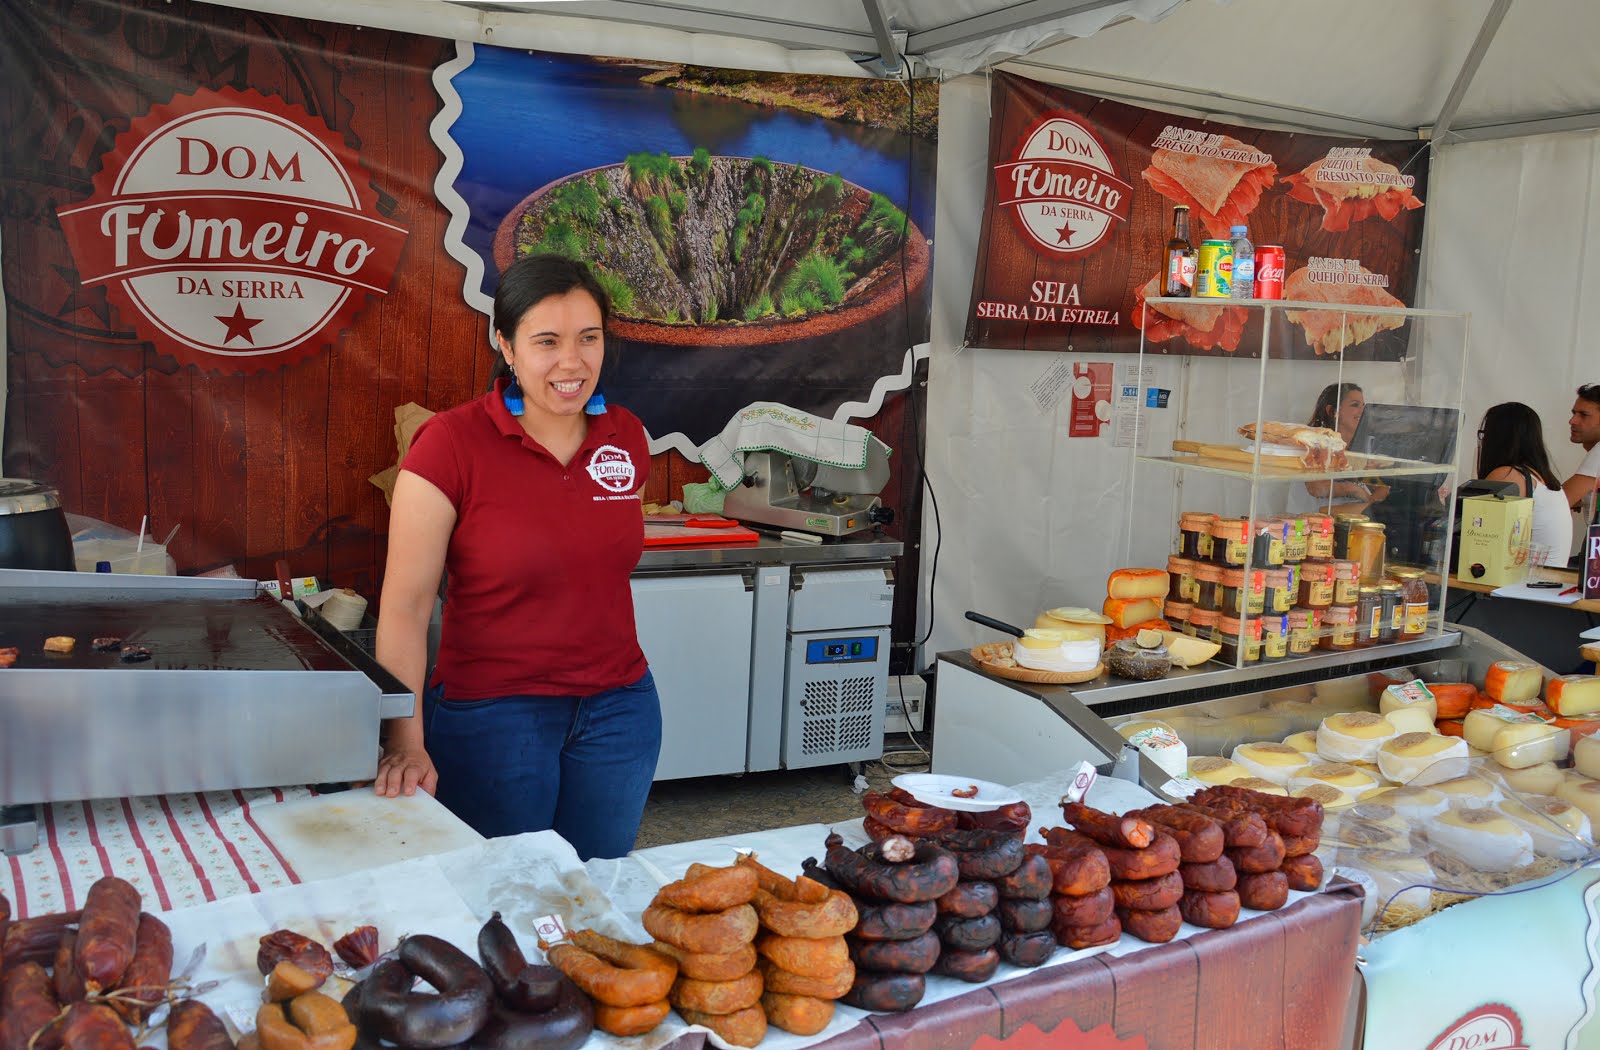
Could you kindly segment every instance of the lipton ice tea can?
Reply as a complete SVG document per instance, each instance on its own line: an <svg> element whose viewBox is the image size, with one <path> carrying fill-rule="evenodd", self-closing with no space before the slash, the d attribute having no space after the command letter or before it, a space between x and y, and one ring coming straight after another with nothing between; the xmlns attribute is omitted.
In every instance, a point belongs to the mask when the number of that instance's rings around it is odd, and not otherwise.
<svg viewBox="0 0 1600 1050"><path fill-rule="evenodd" d="M1207 240L1202 243L1198 253L1195 283L1195 296L1200 297L1227 298L1231 296L1233 259L1231 242L1227 240Z"/></svg>
<svg viewBox="0 0 1600 1050"><path fill-rule="evenodd" d="M1255 261L1256 272L1255 281L1255 296L1259 299L1283 299L1283 284L1286 266L1286 255L1282 246L1272 245L1263 245L1256 248Z"/></svg>

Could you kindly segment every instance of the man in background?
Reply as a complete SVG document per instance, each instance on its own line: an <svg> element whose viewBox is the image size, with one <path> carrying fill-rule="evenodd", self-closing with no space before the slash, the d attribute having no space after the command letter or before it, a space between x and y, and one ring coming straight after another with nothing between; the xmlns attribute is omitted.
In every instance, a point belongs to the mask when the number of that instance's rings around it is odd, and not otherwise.
<svg viewBox="0 0 1600 1050"><path fill-rule="evenodd" d="M1564 494L1570 506L1579 513L1580 528L1576 530L1580 546L1590 524L1596 521L1596 488L1600 473L1600 384L1589 384L1578 388L1569 423L1569 434L1571 442L1581 445L1586 452L1582 463L1563 485Z"/></svg>

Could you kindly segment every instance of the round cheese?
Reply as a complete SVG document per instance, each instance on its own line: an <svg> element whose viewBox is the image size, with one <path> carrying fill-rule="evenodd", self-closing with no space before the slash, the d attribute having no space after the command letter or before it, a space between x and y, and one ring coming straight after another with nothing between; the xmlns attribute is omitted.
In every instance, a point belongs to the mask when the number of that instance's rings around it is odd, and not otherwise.
<svg viewBox="0 0 1600 1050"><path fill-rule="evenodd" d="M1558 762L1566 759L1570 749L1570 730L1536 721L1532 723L1509 723L1496 733L1491 753L1496 762L1509 769L1518 769L1546 762Z"/></svg>
<svg viewBox="0 0 1600 1050"><path fill-rule="evenodd" d="M1395 728L1397 733L1436 733L1435 719L1422 707L1401 707L1388 712L1383 715Z"/></svg>
<svg viewBox="0 0 1600 1050"><path fill-rule="evenodd" d="M1369 712L1353 712L1332 715L1323 720L1317 731L1317 753L1328 762L1373 761L1384 742L1396 735L1395 727L1381 715Z"/></svg>
<svg viewBox="0 0 1600 1050"><path fill-rule="evenodd" d="M1369 773L1352 765L1340 763L1318 763L1303 768L1289 780L1290 791L1298 793L1298 789L1318 784L1323 784L1332 787L1341 793L1342 799L1341 805L1353 804L1360 795L1378 785L1378 780Z"/></svg>
<svg viewBox="0 0 1600 1050"><path fill-rule="evenodd" d="M1515 703L1524 703L1538 699L1544 684L1542 669L1539 665L1523 661L1497 661L1488 668L1485 681L1485 691L1494 700Z"/></svg>
<svg viewBox="0 0 1600 1050"><path fill-rule="evenodd" d="M1595 780L1571 778L1556 790L1556 797L1569 803L1584 813L1590 820L1592 825L1600 824L1600 781Z"/></svg>
<svg viewBox="0 0 1600 1050"><path fill-rule="evenodd" d="M1251 790L1265 794L1281 796L1287 796L1288 792L1284 787L1259 777L1245 777L1232 782L1232 786Z"/></svg>
<svg viewBox="0 0 1600 1050"><path fill-rule="evenodd" d="M1430 725L1437 717L1437 703L1432 694L1419 682L1395 683L1387 686L1379 696L1379 713L1386 715L1399 710L1425 711Z"/></svg>
<svg viewBox="0 0 1600 1050"><path fill-rule="evenodd" d="M1573 767L1581 774L1590 778L1600 778L1600 736L1588 735L1582 737L1575 742L1572 749Z"/></svg>
<svg viewBox="0 0 1600 1050"><path fill-rule="evenodd" d="M1249 771L1249 775L1259 777L1281 786L1286 786L1290 778L1311 762L1306 755L1292 747L1278 742L1257 742L1238 745L1232 753L1233 761Z"/></svg>
<svg viewBox="0 0 1600 1050"><path fill-rule="evenodd" d="M1591 843L1591 825L1588 818L1580 809L1561 799L1545 796L1530 796L1525 802L1509 799L1498 804L1500 813L1528 832L1534 849L1538 854L1565 860L1579 860L1588 854Z"/></svg>
<svg viewBox="0 0 1600 1050"><path fill-rule="evenodd" d="M1293 797L1310 798L1322 804L1325 809L1331 811L1348 807L1354 803L1354 797L1341 789L1332 785L1323 783L1313 783L1292 789L1290 793Z"/></svg>
<svg viewBox="0 0 1600 1050"><path fill-rule="evenodd" d="M1368 875L1376 885L1376 911L1381 916L1386 909L1419 910L1426 914L1432 907L1432 887L1439 879L1430 865L1420 857L1389 851L1348 850L1339 852L1338 867L1356 869Z"/></svg>
<svg viewBox="0 0 1600 1050"><path fill-rule="evenodd" d="M1434 788L1409 785L1388 790L1378 795L1376 799L1399 815L1413 822L1422 822L1448 809L1450 801L1443 792ZM1373 798L1372 793L1368 793L1368 798Z"/></svg>
<svg viewBox="0 0 1600 1050"><path fill-rule="evenodd" d="M1503 793L1487 779L1470 775L1433 784L1432 789L1442 795L1451 803L1459 807L1473 808L1493 805L1503 797Z"/></svg>
<svg viewBox="0 0 1600 1050"><path fill-rule="evenodd" d="M1528 832L1494 809L1478 808L1451 808L1426 825L1426 833L1433 843L1480 871L1491 872L1506 872L1516 870L1531 863L1533 859L1532 839Z"/></svg>
<svg viewBox="0 0 1600 1050"><path fill-rule="evenodd" d="M1463 776L1468 772L1468 748L1464 740L1426 732L1407 732L1385 741L1378 753L1377 762L1384 778L1398 783L1424 786Z"/></svg>
<svg viewBox="0 0 1600 1050"><path fill-rule="evenodd" d="M1410 850L1409 832L1403 827L1395 827L1388 824L1361 819L1353 814L1365 804L1357 803L1339 811L1337 821L1330 817L1325 824L1323 836L1324 841L1330 841L1342 848L1354 848L1406 852Z"/></svg>
<svg viewBox="0 0 1600 1050"><path fill-rule="evenodd" d="M1119 733L1170 777L1181 777L1186 774L1188 757L1187 747L1169 724L1160 721L1137 719L1118 727Z"/></svg>
<svg viewBox="0 0 1600 1050"><path fill-rule="evenodd" d="M1216 756L1200 756L1189 758L1187 766L1187 775L1191 778L1208 784L1225 785L1250 776L1250 771L1234 762Z"/></svg>
<svg viewBox="0 0 1600 1050"><path fill-rule="evenodd" d="M1296 733L1284 738L1283 743L1309 755L1316 755L1316 732L1311 730Z"/></svg>
<svg viewBox="0 0 1600 1050"><path fill-rule="evenodd" d="M1025 648L1045 650L1058 648L1065 639L1064 635L1060 630L1052 629L1033 628L1024 631L1023 635L1015 644Z"/></svg>
<svg viewBox="0 0 1600 1050"><path fill-rule="evenodd" d="M1092 670L1099 665L1101 649L1098 642L1091 640L1065 640L1057 636L1050 647L1039 644L1050 641L1049 636L1058 632L1042 630L1030 630L1013 645L1013 656L1018 664L1031 669L1052 672L1080 672Z"/></svg>
<svg viewBox="0 0 1600 1050"><path fill-rule="evenodd" d="M1564 779L1560 768L1553 762L1544 762L1517 769L1501 768L1500 773L1501 780L1513 791L1520 795L1553 795Z"/></svg>

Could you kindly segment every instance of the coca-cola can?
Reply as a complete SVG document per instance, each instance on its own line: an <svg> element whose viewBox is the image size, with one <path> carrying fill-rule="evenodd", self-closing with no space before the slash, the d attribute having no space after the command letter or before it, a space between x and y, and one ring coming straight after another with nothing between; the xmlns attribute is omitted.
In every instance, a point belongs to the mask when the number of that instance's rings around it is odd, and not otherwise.
<svg viewBox="0 0 1600 1050"><path fill-rule="evenodd" d="M1263 245L1255 249L1255 273L1254 296L1259 299L1283 299L1286 262L1286 255L1283 247L1275 245Z"/></svg>

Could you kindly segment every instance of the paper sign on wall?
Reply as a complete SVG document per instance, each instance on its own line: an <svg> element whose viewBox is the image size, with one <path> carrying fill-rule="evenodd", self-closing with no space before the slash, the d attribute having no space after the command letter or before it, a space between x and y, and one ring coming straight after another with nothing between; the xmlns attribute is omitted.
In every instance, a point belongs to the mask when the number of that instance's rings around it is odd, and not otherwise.
<svg viewBox="0 0 1600 1050"><path fill-rule="evenodd" d="M1099 437L1102 429L1111 419L1113 384L1113 365L1108 362L1082 362L1073 364L1072 398L1068 432L1068 437Z"/></svg>

